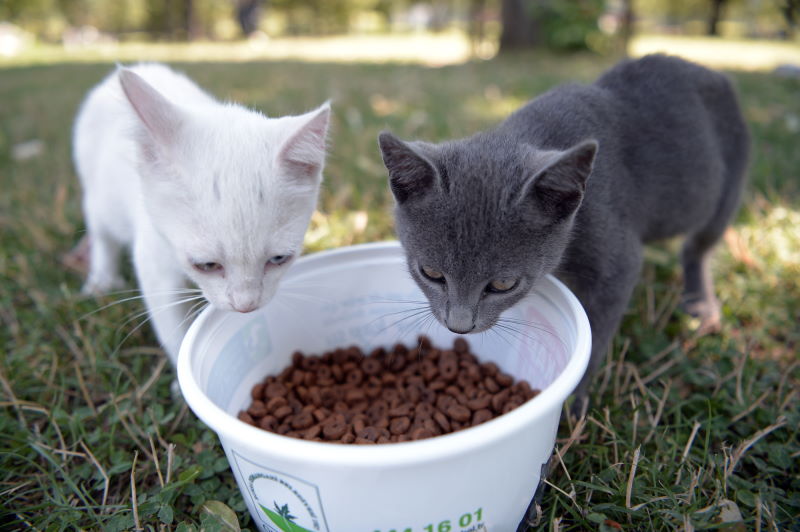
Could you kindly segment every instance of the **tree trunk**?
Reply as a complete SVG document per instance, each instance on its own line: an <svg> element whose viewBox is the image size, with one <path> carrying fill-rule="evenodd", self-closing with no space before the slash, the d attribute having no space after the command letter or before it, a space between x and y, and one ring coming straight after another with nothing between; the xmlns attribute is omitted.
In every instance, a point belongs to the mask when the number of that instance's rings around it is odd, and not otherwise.
<svg viewBox="0 0 800 532"><path fill-rule="evenodd" d="M184 17L186 37L187 41L193 41L202 36L202 31L198 20L197 13L195 9L194 0L184 0Z"/></svg>
<svg viewBox="0 0 800 532"><path fill-rule="evenodd" d="M261 11L261 6L264 0L237 0L236 9L236 17L244 36L249 36L258 30L259 19Z"/></svg>
<svg viewBox="0 0 800 532"><path fill-rule="evenodd" d="M800 19L800 0L784 0L781 10L783 14L786 24L786 28L783 34L783 38L787 40L793 39L798 25L798 19Z"/></svg>
<svg viewBox="0 0 800 532"><path fill-rule="evenodd" d="M468 32L473 48L478 44L482 42L485 36L485 14L486 0L470 0L469 7L469 21Z"/></svg>
<svg viewBox="0 0 800 532"><path fill-rule="evenodd" d="M722 15L722 10L727 0L711 0L711 12L708 20L707 35L712 36L718 36L718 24Z"/></svg>
<svg viewBox="0 0 800 532"><path fill-rule="evenodd" d="M634 33L634 26L635 14L633 4L633 0L623 0L623 9L620 30L619 34L621 43L620 44L624 55L628 55L628 47L631 39Z"/></svg>
<svg viewBox="0 0 800 532"><path fill-rule="evenodd" d="M502 30L500 40L500 52L534 47L539 44L539 38L538 23L534 18L529 8L529 2L525 0L502 0L501 11Z"/></svg>

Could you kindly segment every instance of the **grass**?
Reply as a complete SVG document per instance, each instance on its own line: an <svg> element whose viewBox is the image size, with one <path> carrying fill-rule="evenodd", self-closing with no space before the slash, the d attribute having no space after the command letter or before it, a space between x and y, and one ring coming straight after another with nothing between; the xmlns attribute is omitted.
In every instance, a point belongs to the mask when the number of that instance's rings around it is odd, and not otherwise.
<svg viewBox="0 0 800 532"><path fill-rule="evenodd" d="M800 396L800 327L800 152L797 148L800 82L767 74L734 72L754 138L754 159L744 207L717 252L714 273L725 314L721 334L695 338L692 322L675 310L681 280L673 241L648 248L643 277L595 387L592 412L580 422L563 420L537 530L659 530L720 528L723 521L742 521L728 530L782 530L795 528L800 518ZM55 63L44 66L5 66L0 69L0 312L0 339L4 348L0 374L0 528L133 530L224 530L253 527L216 437L169 393L173 375L148 327L127 321L142 308L134 301L96 310L116 298L90 299L79 296L81 278L60 266L60 258L81 236L80 194L69 158L70 124L83 94L110 70L112 63ZM275 115L305 111L333 97L333 141L321 203L307 236L308 250L392 238L391 201L374 138L387 126L401 136L435 140L463 136L495 123L525 100L563 81L590 81L612 61L591 56L527 55L434 68L410 64L359 64L287 61L186 63L177 65L219 97L237 100ZM13 147L30 140L40 140L44 151L24 160L13 159Z"/></svg>

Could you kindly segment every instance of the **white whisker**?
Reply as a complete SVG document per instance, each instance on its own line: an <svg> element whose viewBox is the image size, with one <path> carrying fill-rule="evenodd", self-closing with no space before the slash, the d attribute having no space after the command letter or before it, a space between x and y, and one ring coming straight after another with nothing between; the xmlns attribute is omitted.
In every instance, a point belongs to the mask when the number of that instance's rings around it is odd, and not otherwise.
<svg viewBox="0 0 800 532"><path fill-rule="evenodd" d="M399 319L390 321L388 324L379 331L381 333L393 327L396 327L402 331L405 332L404 328L408 325L408 320L411 320L412 325L416 323L422 317L427 316L430 312L429 307L416 310L410 310L405 312L405 316ZM385 315L373 320L373 322L386 316Z"/></svg>
<svg viewBox="0 0 800 532"><path fill-rule="evenodd" d="M549 335L561 343L565 348L566 346L563 340L552 328L533 322L517 318L505 317L501 317L497 323L502 324L532 339L541 342L541 339L527 334L521 328L529 328Z"/></svg>
<svg viewBox="0 0 800 532"><path fill-rule="evenodd" d="M118 300L113 301L91 311L81 316L78 320L83 320L95 314L96 313L114 306L132 301L143 300L146 296L138 289L133 290L128 290L112 293L107 295L127 293L137 293L138 295L126 297ZM154 296L175 295L193 295L202 294L202 290L198 289L184 288L178 288L180 289L175 289L151 292L146 295Z"/></svg>
<svg viewBox="0 0 800 532"><path fill-rule="evenodd" d="M550 334L560 343L565 347L567 347L563 340L557 336L554 332L544 328L538 327L534 327L531 324L523 322L519 324L513 322L507 323L499 322L494 326L504 331L517 339L526 338L540 344L544 343L543 342L540 336L534 335L528 333L521 328L514 325L522 325L525 327L532 327L536 330Z"/></svg>
<svg viewBox="0 0 800 532"><path fill-rule="evenodd" d="M134 326L117 344L111 352L116 353L126 341L142 327L160 313L170 309L176 306L185 305L193 301L197 302L185 313L187 317L198 305L208 303L201 294L170 301L157 307L149 308L139 312L128 318L119 326L120 330L130 323L141 319L141 321ZM179 324L178 328L184 324L187 318L185 317L183 321ZM171 333L175 334L176 330Z"/></svg>

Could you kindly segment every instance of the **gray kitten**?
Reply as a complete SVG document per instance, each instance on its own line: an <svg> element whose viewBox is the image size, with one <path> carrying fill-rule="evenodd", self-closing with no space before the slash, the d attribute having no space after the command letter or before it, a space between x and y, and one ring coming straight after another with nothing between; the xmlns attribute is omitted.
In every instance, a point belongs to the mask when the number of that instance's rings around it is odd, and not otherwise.
<svg viewBox="0 0 800 532"><path fill-rule="evenodd" d="M684 278L683 306L709 329L719 325L720 312L709 273L709 255L738 207L748 162L749 135L730 82L723 75L675 57L653 55L619 63L590 85L566 85L555 88L525 105L494 129L464 139L440 143L404 142L384 131L378 140L396 203L396 229L406 252L411 274L426 295L435 318L455 333L477 333L496 325L500 314L524 297L544 274L552 273L567 284L584 306L591 324L593 345L589 370L576 390L578 411L585 406L588 383L602 361L640 275L644 242L686 234L682 255Z"/></svg>

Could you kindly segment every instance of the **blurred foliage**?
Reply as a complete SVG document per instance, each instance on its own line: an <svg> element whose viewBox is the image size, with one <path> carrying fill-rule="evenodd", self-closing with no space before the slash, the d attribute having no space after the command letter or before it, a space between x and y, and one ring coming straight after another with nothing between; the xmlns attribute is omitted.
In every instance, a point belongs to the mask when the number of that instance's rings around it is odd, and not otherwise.
<svg viewBox="0 0 800 532"><path fill-rule="evenodd" d="M790 16L800 19L796 11L800 6L795 0L725 0L723 4L719 30L721 36L732 38L789 38L796 29L797 20L792 23ZM680 0L633 0L638 15L637 24L640 31L652 31L656 29L664 32L694 35L706 34L708 21L712 11L713 0L694 1Z"/></svg>
<svg viewBox="0 0 800 532"><path fill-rule="evenodd" d="M10 21L47 42L83 43L88 39L105 38L111 40L229 40L261 32L271 36L290 35L325 35L351 33L459 29L480 40L497 38L503 23L521 47L540 47L557 50L589 49L607 53L611 48L611 40L626 29L624 13L630 8L637 32L649 32L697 35L707 33L711 21L722 37L794 38L800 18L800 0L400 0L103 0L1 0L0 21ZM75 28L95 28L94 35L83 34ZM715 4L721 8L713 15Z"/></svg>
<svg viewBox="0 0 800 532"><path fill-rule="evenodd" d="M590 48L590 43L597 43L604 38L598 27L598 19L603 14L605 7L605 0L578 0L567 2L556 0L536 0L528 2L532 18L539 20L542 38L542 43L546 48L554 50L578 50Z"/></svg>

